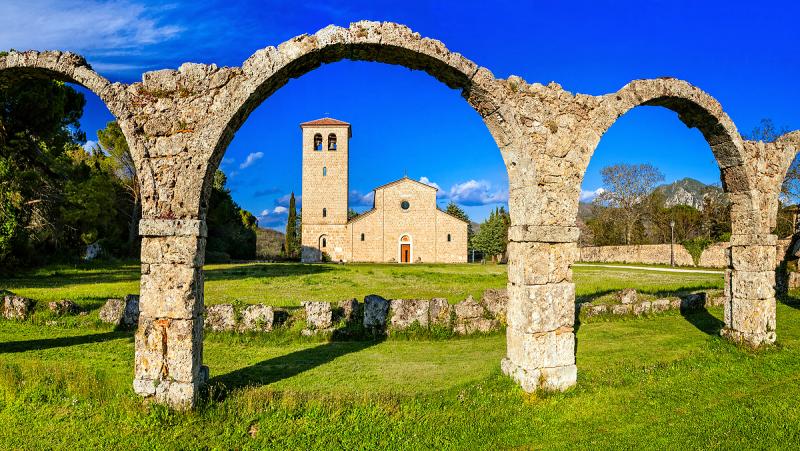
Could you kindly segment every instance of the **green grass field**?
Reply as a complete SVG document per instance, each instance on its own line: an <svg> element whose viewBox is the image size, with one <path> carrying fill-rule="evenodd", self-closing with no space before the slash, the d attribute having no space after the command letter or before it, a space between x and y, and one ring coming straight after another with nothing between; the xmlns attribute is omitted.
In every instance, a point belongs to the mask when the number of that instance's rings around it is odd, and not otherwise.
<svg viewBox="0 0 800 451"><path fill-rule="evenodd" d="M503 288L507 285L506 266L470 264L444 265L351 264L347 265L329 264L306 265L293 263L253 264L208 265L205 269L205 303L210 304L241 302L246 304L261 303L286 307L297 306L304 300L337 301L355 297L360 299L369 294L379 294L386 298L422 298L443 297L456 303L471 295L478 299L486 288ZM90 309L97 308L108 298L139 293L139 265L135 263L114 265L91 265L80 267L54 266L0 280L0 289L7 289L24 296L43 301L50 301L68 298ZM575 267L574 274L578 297L585 301L599 298L634 284L644 294L667 296L676 292L722 288L722 274L681 274L677 278L670 273L595 267Z"/></svg>
<svg viewBox="0 0 800 451"><path fill-rule="evenodd" d="M36 321L0 323L0 449L367 449L492 449L513 447L559 449L702 448L798 448L800 439L800 302L790 299L778 304L778 345L758 352L743 350L717 337L722 313L718 308L685 316L671 313L636 319L600 319L583 322L577 330L578 385L565 393L526 395L498 371L506 347L502 334L449 340L391 339L381 342L328 342L277 335L207 334L204 359L212 371L210 394L196 412L180 413L142 402L131 390L133 350L132 335L92 323L60 322L52 327ZM503 266L415 267L394 283L391 272L407 268L376 265L331 266L320 273L283 275L262 265L210 266L208 288L215 283L216 303L229 298L289 305L306 296L332 300L350 296L343 291L348 273L371 286L354 288L418 298L410 281L425 280L451 290L451 300L505 283ZM39 299L78 298L87 306L109 296L136 291L135 266L84 271L51 268L3 282L2 287ZM628 285L650 294L721 287L721 275L658 273L598 268L575 268L578 295L596 298ZM273 287L249 299L235 292L261 285ZM296 281L314 276L320 284L294 284L283 277ZM270 281L260 280L251 271L272 273ZM285 298L273 291L291 290ZM447 283L447 274L459 283ZM426 270L440 271L433 277Z"/></svg>

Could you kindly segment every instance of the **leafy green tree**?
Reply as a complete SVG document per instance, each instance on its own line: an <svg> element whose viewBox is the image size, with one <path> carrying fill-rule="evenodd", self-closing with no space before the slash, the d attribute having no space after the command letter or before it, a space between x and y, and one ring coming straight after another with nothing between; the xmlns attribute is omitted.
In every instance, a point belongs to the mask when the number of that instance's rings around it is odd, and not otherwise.
<svg viewBox="0 0 800 451"><path fill-rule="evenodd" d="M227 178L222 171L217 170L213 180L208 209L206 216L208 231L208 236L206 256L209 261L226 261L232 259L251 259L255 257L256 249L256 235L257 221L254 215L244 210L232 199L230 191L227 187Z"/></svg>
<svg viewBox="0 0 800 451"><path fill-rule="evenodd" d="M472 247L494 260L503 260L507 249L508 237L508 228L510 224L510 217L503 207L500 207L491 212L489 218L482 223L479 230L472 239Z"/></svg>
<svg viewBox="0 0 800 451"><path fill-rule="evenodd" d="M139 247L138 226L141 215L141 199L140 186L134 162L127 143L120 127L116 121L107 122L106 128L97 131L98 142L104 152L108 155L111 168L130 198L131 210L125 213L128 218L128 242L130 254L134 256Z"/></svg>

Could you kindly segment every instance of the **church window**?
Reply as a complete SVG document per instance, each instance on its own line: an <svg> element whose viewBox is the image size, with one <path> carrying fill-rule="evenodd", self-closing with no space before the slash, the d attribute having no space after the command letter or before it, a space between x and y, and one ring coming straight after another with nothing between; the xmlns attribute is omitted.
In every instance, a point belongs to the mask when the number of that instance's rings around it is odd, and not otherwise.
<svg viewBox="0 0 800 451"><path fill-rule="evenodd" d="M327 175L327 167L323 167L322 175L325 176Z"/></svg>
<svg viewBox="0 0 800 451"><path fill-rule="evenodd" d="M326 247L326 238L323 237L322 240L322 246L323 248Z"/></svg>
<svg viewBox="0 0 800 451"><path fill-rule="evenodd" d="M410 206L409 202L404 200L404 201L401 202L401 208L404 210L408 210Z"/></svg>
<svg viewBox="0 0 800 451"><path fill-rule="evenodd" d="M365 234L363 233L361 233L360 238L361 241L365 241Z"/></svg>
<svg viewBox="0 0 800 451"><path fill-rule="evenodd" d="M337 138L335 134L332 133L328 135L328 149L329 151L333 151L337 150Z"/></svg>
<svg viewBox="0 0 800 451"><path fill-rule="evenodd" d="M322 218L327 217L327 209L325 208L323 208L322 213Z"/></svg>
<svg viewBox="0 0 800 451"><path fill-rule="evenodd" d="M317 151L321 151L322 149L323 139L321 134L318 133L314 135L314 137L313 150Z"/></svg>
<svg viewBox="0 0 800 451"><path fill-rule="evenodd" d="M450 242L451 240L451 234L447 234L447 241Z"/></svg>

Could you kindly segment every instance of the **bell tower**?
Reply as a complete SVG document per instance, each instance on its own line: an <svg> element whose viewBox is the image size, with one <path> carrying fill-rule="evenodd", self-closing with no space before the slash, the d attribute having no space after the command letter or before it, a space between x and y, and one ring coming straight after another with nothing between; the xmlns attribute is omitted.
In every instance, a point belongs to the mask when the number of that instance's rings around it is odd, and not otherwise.
<svg viewBox="0 0 800 451"><path fill-rule="evenodd" d="M330 118L324 118L300 124L302 135L302 261L320 261L323 252L335 262L344 258L344 245L343 238L348 219L349 167L349 140L351 136L351 127L349 123Z"/></svg>

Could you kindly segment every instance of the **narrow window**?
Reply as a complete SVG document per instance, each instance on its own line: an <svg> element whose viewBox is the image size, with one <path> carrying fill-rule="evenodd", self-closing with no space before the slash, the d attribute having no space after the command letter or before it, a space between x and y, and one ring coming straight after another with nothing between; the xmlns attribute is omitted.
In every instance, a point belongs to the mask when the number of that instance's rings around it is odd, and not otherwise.
<svg viewBox="0 0 800 451"><path fill-rule="evenodd" d="M328 149L329 151L333 151L337 150L337 138L335 134L332 133L328 135Z"/></svg>
<svg viewBox="0 0 800 451"><path fill-rule="evenodd" d="M322 238L322 247L326 247L326 238Z"/></svg>
<svg viewBox="0 0 800 451"><path fill-rule="evenodd" d="M323 167L323 176L326 176L327 174L327 168L325 167Z"/></svg>
<svg viewBox="0 0 800 451"><path fill-rule="evenodd" d="M361 233L360 238L361 241L365 241L365 234L363 233Z"/></svg>
<svg viewBox="0 0 800 451"><path fill-rule="evenodd" d="M451 234L447 234L447 241L450 242L451 240Z"/></svg>
<svg viewBox="0 0 800 451"><path fill-rule="evenodd" d="M327 209L325 208L323 208L322 213L322 217L327 217Z"/></svg>
<svg viewBox="0 0 800 451"><path fill-rule="evenodd" d="M321 134L318 133L314 135L314 137L313 150L318 151L322 151L323 139Z"/></svg>

